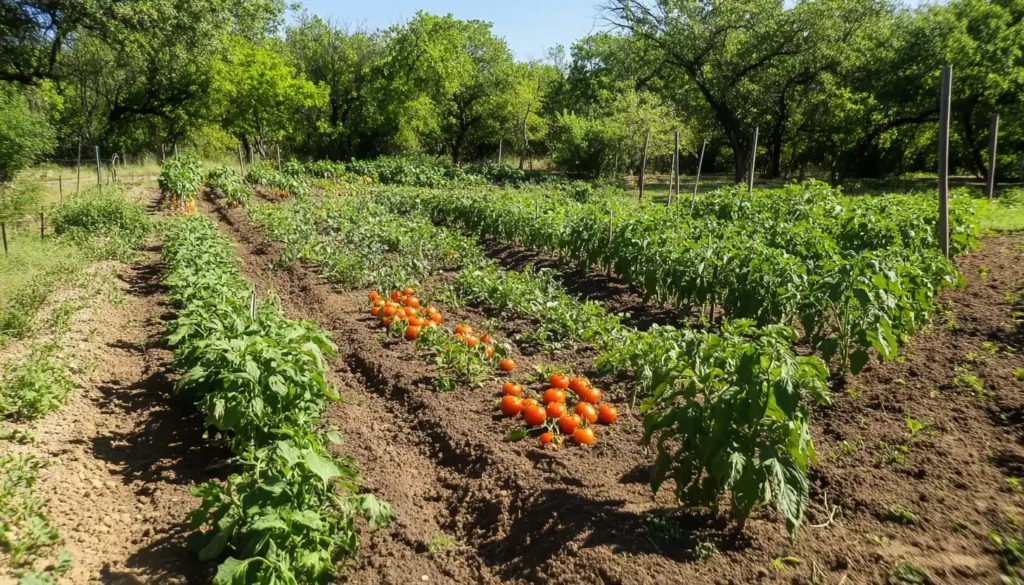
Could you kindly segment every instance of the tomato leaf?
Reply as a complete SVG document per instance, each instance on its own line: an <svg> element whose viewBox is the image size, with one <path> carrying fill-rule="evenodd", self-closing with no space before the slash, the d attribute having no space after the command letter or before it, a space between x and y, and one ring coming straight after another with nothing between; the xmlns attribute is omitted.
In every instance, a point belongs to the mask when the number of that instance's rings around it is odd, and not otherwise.
<svg viewBox="0 0 1024 585"><path fill-rule="evenodd" d="M528 434L527 429L520 428L512 431L507 434L503 439L504 442L517 442L522 440L526 438Z"/></svg>

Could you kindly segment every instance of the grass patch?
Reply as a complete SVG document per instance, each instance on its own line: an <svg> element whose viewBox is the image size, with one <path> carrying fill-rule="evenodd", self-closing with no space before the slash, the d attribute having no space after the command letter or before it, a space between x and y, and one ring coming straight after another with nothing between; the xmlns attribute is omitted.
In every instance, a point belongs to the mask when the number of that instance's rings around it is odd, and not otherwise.
<svg viewBox="0 0 1024 585"><path fill-rule="evenodd" d="M1017 233L1024 232L1024 188L1011 188L1000 192L998 197L992 200L981 198L975 200L975 207L980 228L983 233Z"/></svg>
<svg viewBox="0 0 1024 585"><path fill-rule="evenodd" d="M0 256L0 345L11 339L21 339L31 333L33 320L41 307L57 288L71 282L79 275L91 256L80 248L63 245L55 240L42 240L24 233L9 239L11 245L9 256Z"/></svg>

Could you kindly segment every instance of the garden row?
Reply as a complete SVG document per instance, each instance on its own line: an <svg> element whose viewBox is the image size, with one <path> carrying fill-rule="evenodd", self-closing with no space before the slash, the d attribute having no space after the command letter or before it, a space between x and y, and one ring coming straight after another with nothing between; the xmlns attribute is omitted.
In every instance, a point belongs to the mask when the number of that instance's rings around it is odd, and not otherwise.
<svg viewBox="0 0 1024 585"><path fill-rule="evenodd" d="M812 400L824 401L827 369L817 357L797 357L790 348L797 338L794 330L779 325L757 330L748 320L730 324L718 333L659 328L644 333L624 326L597 303L582 303L568 295L549 271L508 272L487 259L477 243L415 214L403 215L387 205L378 190L366 189L364 193L351 192L345 197L328 197L249 207L250 216L270 238L285 242L283 260L300 259L319 264L324 274L346 288L378 287L398 288L396 283L423 281L445 270L456 270L454 283L436 292L437 301L486 305L505 315L534 318L540 326L528 336L545 345L587 343L599 351L598 366L608 374L634 375L644 395L645 443L656 444L658 453L651 486L657 490L666 478L673 478L679 499L693 505L707 505L724 492L731 493L733 517L742 523L756 505L776 505L793 535L801 522L808 495L806 472L814 457L805 406ZM424 356L436 360L445 374L444 345L430 339L441 328L431 328L419 333ZM555 429L535 408L530 416L521 411L534 434ZM591 419L585 397L575 405ZM460 382L478 382L463 377Z"/></svg>
<svg viewBox="0 0 1024 585"><path fill-rule="evenodd" d="M339 398L325 378L326 358L336 353L331 340L313 323L288 319L272 299L257 303L252 286L240 276L231 247L207 218L186 217L168 220L163 254L167 272L165 283L177 313L166 329L166 341L174 350L174 367L182 374L175 391L194 402L206 417L206 422L235 453L237 470L226 480L192 488L203 503L191 516L193 530L189 545L203 561L224 559L213 582L220 584L319 582L335 572L338 562L355 554L358 545L354 519L362 516L375 528L392 518L391 508L371 495L357 493L358 476L353 462L330 455L328 445L341 441L337 432L320 430L320 417L327 404Z"/></svg>
<svg viewBox="0 0 1024 585"><path fill-rule="evenodd" d="M840 370L858 372L867 362L872 348L882 360L893 358L898 348L934 313L934 296L945 287L962 285L963 280L952 263L937 251L934 204L920 197L895 195L869 199L846 200L820 183L747 193L728 188L702 197L691 214L688 205L644 205L617 197L582 203L560 192L537 189L511 190L459 190L381 189L375 199L401 215L423 218L479 236L486 236L561 256L585 269L595 265L611 270L650 300L674 303L685 315L695 309L713 319L719 310L726 319L751 319L760 326L801 324L806 342L829 362L837 356ZM967 202L953 200L951 217L953 253L961 253L977 245Z"/></svg>

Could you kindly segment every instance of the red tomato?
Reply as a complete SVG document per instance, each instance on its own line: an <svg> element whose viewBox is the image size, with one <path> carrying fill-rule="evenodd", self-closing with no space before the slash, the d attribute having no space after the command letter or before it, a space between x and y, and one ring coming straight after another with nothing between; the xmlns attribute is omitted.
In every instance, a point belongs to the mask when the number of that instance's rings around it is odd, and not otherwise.
<svg viewBox="0 0 1024 585"><path fill-rule="evenodd" d="M397 302L401 299L401 292L397 290L392 290L390 296L391 300Z"/></svg>
<svg viewBox="0 0 1024 585"><path fill-rule="evenodd" d="M514 361L510 358L503 358L499 364L500 369L505 372L513 371L516 365Z"/></svg>
<svg viewBox="0 0 1024 585"><path fill-rule="evenodd" d="M540 441L542 445L546 445L552 443L555 437L553 433L549 432L544 432L540 437Z"/></svg>
<svg viewBox="0 0 1024 585"><path fill-rule="evenodd" d="M555 373L557 374L552 374L549 378L549 385L553 388L564 390L569 387L569 378L564 375Z"/></svg>
<svg viewBox="0 0 1024 585"><path fill-rule="evenodd" d="M512 383L505 383L502 388L503 394L511 396L519 396L522 392L522 388L520 385Z"/></svg>
<svg viewBox="0 0 1024 585"><path fill-rule="evenodd" d="M406 328L405 333L405 339L411 341L416 340L421 330L421 326L415 326L411 325Z"/></svg>
<svg viewBox="0 0 1024 585"><path fill-rule="evenodd" d="M383 312L385 317L390 318L394 317L397 313L397 309L393 306L385 306Z"/></svg>
<svg viewBox="0 0 1024 585"><path fill-rule="evenodd" d="M488 360L489 359L494 355L494 347L491 345L487 345L485 349L485 356Z"/></svg>
<svg viewBox="0 0 1024 585"><path fill-rule="evenodd" d="M510 417L518 415L523 409L523 401L519 398L515 396L504 396L500 404L501 411L506 416Z"/></svg>
<svg viewBox="0 0 1024 585"><path fill-rule="evenodd" d="M381 311L381 307L375 306L370 311L372 316L377 317Z"/></svg>
<svg viewBox="0 0 1024 585"><path fill-rule="evenodd" d="M471 326L466 324L461 324L455 327L455 334L460 334L467 335L472 334L473 330Z"/></svg>
<svg viewBox="0 0 1024 585"><path fill-rule="evenodd" d="M528 398L523 400L523 406L524 408L538 404L536 400L533 398Z"/></svg>
<svg viewBox="0 0 1024 585"><path fill-rule="evenodd" d="M617 409L614 407L603 403L599 408L598 413L599 421L604 424L613 424L617 419Z"/></svg>
<svg viewBox="0 0 1024 585"><path fill-rule="evenodd" d="M548 403L546 412L548 417L549 418L557 420L558 419L567 413L567 406L563 403L557 402L553 402L549 404Z"/></svg>
<svg viewBox="0 0 1024 585"><path fill-rule="evenodd" d="M562 433L570 436L582 422L581 416L575 415L564 415L558 419L558 426Z"/></svg>
<svg viewBox="0 0 1024 585"><path fill-rule="evenodd" d="M438 312L436 312L431 315L431 321L436 325L440 324L443 320L441 314Z"/></svg>
<svg viewBox="0 0 1024 585"><path fill-rule="evenodd" d="M574 409L574 413L591 423L595 423L598 419L598 413L596 408L591 404L582 402L577 404Z"/></svg>
<svg viewBox="0 0 1024 585"><path fill-rule="evenodd" d="M577 428L573 433L573 439L575 443L589 445L594 443L595 439L593 429L589 427L584 428Z"/></svg>
<svg viewBox="0 0 1024 585"><path fill-rule="evenodd" d="M413 288L409 287L405 287L402 293L406 296L410 296L414 294L415 292Z"/></svg>
<svg viewBox="0 0 1024 585"><path fill-rule="evenodd" d="M549 388L544 393L542 398L543 404L558 403L565 403L565 391L555 388Z"/></svg>
<svg viewBox="0 0 1024 585"><path fill-rule="evenodd" d="M544 423L547 417L545 408L538 405L532 405L523 409L523 415L524 419L529 426L538 426Z"/></svg>
<svg viewBox="0 0 1024 585"><path fill-rule="evenodd" d="M489 344L493 341L491 337L488 333L484 333L484 334L480 336L480 340L485 344Z"/></svg>
<svg viewBox="0 0 1024 585"><path fill-rule="evenodd" d="M572 378L569 383L569 389L578 394L585 389L589 387L589 382L586 378L578 377L576 378Z"/></svg>
<svg viewBox="0 0 1024 585"><path fill-rule="evenodd" d="M585 391L580 398L587 402L593 404L597 404L600 400L602 393L599 389L591 387Z"/></svg>

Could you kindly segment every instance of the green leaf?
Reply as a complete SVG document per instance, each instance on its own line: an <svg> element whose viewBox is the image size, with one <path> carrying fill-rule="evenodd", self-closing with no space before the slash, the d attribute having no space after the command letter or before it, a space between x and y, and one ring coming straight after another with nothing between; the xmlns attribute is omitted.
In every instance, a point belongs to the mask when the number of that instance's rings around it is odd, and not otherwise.
<svg viewBox="0 0 1024 585"><path fill-rule="evenodd" d="M852 373L856 374L862 371L869 360L869 355L868 351L862 348L860 348L851 353L850 358L850 368Z"/></svg>
<svg viewBox="0 0 1024 585"><path fill-rule="evenodd" d="M521 441L527 437L528 433L526 429L520 428L512 431L507 434L503 439L504 442L516 442Z"/></svg>
<svg viewBox="0 0 1024 585"><path fill-rule="evenodd" d="M248 565L258 559L239 560L229 557L218 567L218 571L213 580L213 585L245 585L247 581L247 577Z"/></svg>
<svg viewBox="0 0 1024 585"><path fill-rule="evenodd" d="M332 459L320 455L312 451L306 451L303 455L303 459L311 471L322 479L325 485L332 479L341 475L340 471L335 463Z"/></svg>

